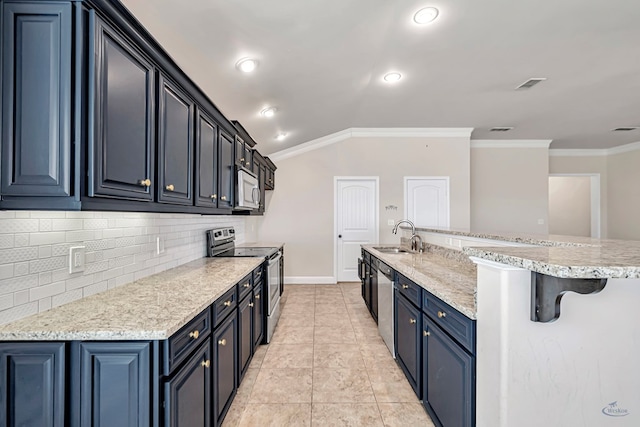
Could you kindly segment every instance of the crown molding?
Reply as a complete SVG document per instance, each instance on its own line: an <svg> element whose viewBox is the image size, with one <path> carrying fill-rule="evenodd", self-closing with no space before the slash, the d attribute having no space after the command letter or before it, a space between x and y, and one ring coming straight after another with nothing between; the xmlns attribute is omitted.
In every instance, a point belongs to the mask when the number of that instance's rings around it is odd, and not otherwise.
<svg viewBox="0 0 640 427"><path fill-rule="evenodd" d="M548 148L553 140L471 140L471 148Z"/></svg>
<svg viewBox="0 0 640 427"><path fill-rule="evenodd" d="M424 137L455 137L470 138L473 128L350 128L315 139L271 154L268 156L274 162L297 156L308 152L352 138L383 137L409 138Z"/></svg>
<svg viewBox="0 0 640 427"><path fill-rule="evenodd" d="M638 142L630 143L606 149L550 149L549 152L550 157L584 157L607 156L626 153L634 151L640 150L640 141Z"/></svg>

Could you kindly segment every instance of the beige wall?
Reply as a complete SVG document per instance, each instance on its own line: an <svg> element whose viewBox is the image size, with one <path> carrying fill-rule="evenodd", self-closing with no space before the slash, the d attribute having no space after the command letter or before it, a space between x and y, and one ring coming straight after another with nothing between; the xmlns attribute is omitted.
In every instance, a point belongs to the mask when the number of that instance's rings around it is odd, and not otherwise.
<svg viewBox="0 0 640 427"><path fill-rule="evenodd" d="M640 150L607 156L606 160L607 164L608 179L607 186L609 211L608 212L608 229L610 238L640 240Z"/></svg>
<svg viewBox="0 0 640 427"><path fill-rule="evenodd" d="M598 174L600 177L600 196L601 238L607 238L609 235L608 228L608 212L609 208L608 193L609 192L608 185L607 160L607 156L551 156L549 159L549 172L551 175L556 174Z"/></svg>
<svg viewBox="0 0 640 427"><path fill-rule="evenodd" d="M583 236L587 237L591 236L591 178L587 176L553 176L549 178L549 233L554 234L576 236Z"/></svg>
<svg viewBox="0 0 640 427"><path fill-rule="evenodd" d="M403 196L403 176L450 176L451 214L451 227L468 228L470 223L470 159L469 138L352 138L289 158L277 162L276 191L268 193L266 199L267 211L258 229L260 241L283 241L285 245L285 277L315 277L334 278L334 176L379 176L379 215L380 223L379 234L381 243L399 243L399 236L391 233L392 226L387 225L387 219L399 220L404 217ZM397 206L398 210L384 210L387 205Z"/></svg>
<svg viewBox="0 0 640 427"><path fill-rule="evenodd" d="M548 230L548 186L549 164L547 148L472 148L471 156L471 229L475 231L515 232L547 234ZM541 219L543 224L537 222Z"/></svg>

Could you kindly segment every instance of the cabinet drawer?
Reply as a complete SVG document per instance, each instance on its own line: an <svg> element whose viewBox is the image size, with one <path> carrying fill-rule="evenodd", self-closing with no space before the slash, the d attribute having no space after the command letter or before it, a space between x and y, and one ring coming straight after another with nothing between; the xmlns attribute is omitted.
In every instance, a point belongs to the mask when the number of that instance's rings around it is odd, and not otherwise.
<svg viewBox="0 0 640 427"><path fill-rule="evenodd" d="M253 275L254 284L263 279L263 266L261 265L254 270Z"/></svg>
<svg viewBox="0 0 640 427"><path fill-rule="evenodd" d="M421 307L422 293L422 288L416 284L412 281L400 274L397 274L396 279L396 287L402 295L406 297L409 301L419 308Z"/></svg>
<svg viewBox="0 0 640 427"><path fill-rule="evenodd" d="M364 252L364 262L366 263L370 263L371 261L371 257L370 253L369 253L365 251Z"/></svg>
<svg viewBox="0 0 640 427"><path fill-rule="evenodd" d="M216 300L212 306L213 314L212 312L214 326L217 326L237 305L237 297L236 286L234 286L221 297Z"/></svg>
<svg viewBox="0 0 640 427"><path fill-rule="evenodd" d="M210 312L206 309L169 338L166 342L165 357L165 370L164 374L167 375L183 361L200 343L205 341L212 331L211 325Z"/></svg>
<svg viewBox="0 0 640 427"><path fill-rule="evenodd" d="M423 294L423 310L433 321L450 335L472 354L475 354L475 321L465 316L455 309L430 293L425 290Z"/></svg>
<svg viewBox="0 0 640 427"><path fill-rule="evenodd" d="M250 274L245 277L237 284L238 294L238 300L240 301L247 295L251 292L253 285L253 281L252 274Z"/></svg>

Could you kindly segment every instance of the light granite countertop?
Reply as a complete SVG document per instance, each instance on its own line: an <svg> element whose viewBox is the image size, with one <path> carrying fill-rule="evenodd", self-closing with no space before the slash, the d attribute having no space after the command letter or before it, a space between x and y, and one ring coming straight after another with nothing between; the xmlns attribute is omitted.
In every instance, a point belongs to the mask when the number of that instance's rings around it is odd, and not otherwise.
<svg viewBox="0 0 640 427"><path fill-rule="evenodd" d="M0 326L0 341L56 341L79 340L163 340L168 338L263 262L263 258L241 257L226 258L203 258L166 271L47 311L15 322Z"/></svg>
<svg viewBox="0 0 640 427"><path fill-rule="evenodd" d="M430 228L417 228L418 231L453 235L535 245L526 247L508 246L503 247L471 246L462 248L462 252L466 255L517 267L552 276L563 278L640 278L640 241L589 238L572 236L473 232L465 230Z"/></svg>
<svg viewBox="0 0 640 427"><path fill-rule="evenodd" d="M364 249L428 291L456 309L469 318L476 319L476 292L477 288L476 279L476 268L470 261L462 262L452 258L448 258L432 252L416 253L406 253L392 254L379 252L373 247L383 247L392 245L361 245Z"/></svg>

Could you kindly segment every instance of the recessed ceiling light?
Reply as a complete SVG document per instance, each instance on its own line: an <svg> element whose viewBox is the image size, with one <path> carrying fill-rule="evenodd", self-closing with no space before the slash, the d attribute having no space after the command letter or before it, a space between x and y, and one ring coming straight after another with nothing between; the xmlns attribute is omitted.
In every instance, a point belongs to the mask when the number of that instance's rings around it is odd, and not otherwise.
<svg viewBox="0 0 640 427"><path fill-rule="evenodd" d="M396 72L391 72L384 75L383 79L385 82L392 83L399 81L402 77L402 75L400 73Z"/></svg>
<svg viewBox="0 0 640 427"><path fill-rule="evenodd" d="M414 22L421 25L430 23L434 21L438 17L439 13L438 9L434 7L428 7L421 9L414 14L413 18Z"/></svg>
<svg viewBox="0 0 640 427"><path fill-rule="evenodd" d="M264 117L270 118L273 117L278 110L277 107L269 107L264 109L259 113Z"/></svg>
<svg viewBox="0 0 640 427"><path fill-rule="evenodd" d="M254 59L250 58L244 58L239 60L236 64L236 68L241 71L246 73L250 73L256 69L258 65L258 61Z"/></svg>
<svg viewBox="0 0 640 427"><path fill-rule="evenodd" d="M279 132L275 137L275 138L277 141L281 141L285 139L287 137L287 133L285 132Z"/></svg>

